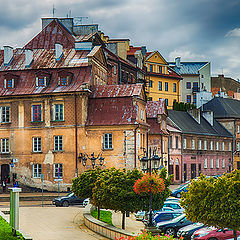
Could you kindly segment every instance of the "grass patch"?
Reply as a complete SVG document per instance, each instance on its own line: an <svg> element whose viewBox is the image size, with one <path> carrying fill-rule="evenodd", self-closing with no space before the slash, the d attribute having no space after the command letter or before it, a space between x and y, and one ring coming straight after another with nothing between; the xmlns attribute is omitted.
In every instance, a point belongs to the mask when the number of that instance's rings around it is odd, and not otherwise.
<svg viewBox="0 0 240 240"><path fill-rule="evenodd" d="M112 213L111 211L101 210L100 211L100 221L101 221L113 226L112 221ZM97 216L98 212L99 211L96 210L92 211L91 215L95 218L97 219Z"/></svg>
<svg viewBox="0 0 240 240"><path fill-rule="evenodd" d="M18 237L14 237L13 235L12 228L10 226L7 221L0 216L0 240L15 240L19 239L24 240L23 236L21 234L17 233Z"/></svg>

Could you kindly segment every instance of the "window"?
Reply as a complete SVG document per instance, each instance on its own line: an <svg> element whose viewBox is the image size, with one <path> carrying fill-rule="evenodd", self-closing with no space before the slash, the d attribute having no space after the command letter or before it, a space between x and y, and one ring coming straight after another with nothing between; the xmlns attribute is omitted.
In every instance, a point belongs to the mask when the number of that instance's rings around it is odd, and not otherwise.
<svg viewBox="0 0 240 240"><path fill-rule="evenodd" d="M222 142L222 151L226 150L225 149L225 144L226 143Z"/></svg>
<svg viewBox="0 0 240 240"><path fill-rule="evenodd" d="M38 76L40 77L36 77L36 86L39 87L45 87L46 86L46 82L47 78L43 76Z"/></svg>
<svg viewBox="0 0 240 240"><path fill-rule="evenodd" d="M183 149L186 149L187 147L187 140L185 139L183 139Z"/></svg>
<svg viewBox="0 0 240 240"><path fill-rule="evenodd" d="M54 104L53 107L53 120L56 121L62 121L64 119L63 116L63 104Z"/></svg>
<svg viewBox="0 0 240 240"><path fill-rule="evenodd" d="M186 89L191 89L191 82L186 82Z"/></svg>
<svg viewBox="0 0 240 240"><path fill-rule="evenodd" d="M152 88L153 87L152 82L152 80L149 80L149 88Z"/></svg>
<svg viewBox="0 0 240 240"><path fill-rule="evenodd" d="M103 144L103 148L106 149L113 149L112 137L112 133L108 133L104 134Z"/></svg>
<svg viewBox="0 0 240 240"><path fill-rule="evenodd" d="M197 101L196 96L194 93L193 98L193 104L197 105L196 104L196 99Z"/></svg>
<svg viewBox="0 0 240 240"><path fill-rule="evenodd" d="M113 70L115 76L117 73L117 68L115 64L114 66L114 69Z"/></svg>
<svg viewBox="0 0 240 240"><path fill-rule="evenodd" d="M167 140L165 140L165 153L167 153L168 149Z"/></svg>
<svg viewBox="0 0 240 240"><path fill-rule="evenodd" d="M204 161L204 167L206 170L208 163L207 162L207 158L205 158Z"/></svg>
<svg viewBox="0 0 240 240"><path fill-rule="evenodd" d="M159 73L162 73L162 66L159 66Z"/></svg>
<svg viewBox="0 0 240 240"><path fill-rule="evenodd" d="M173 83L173 92L176 92L176 83Z"/></svg>
<svg viewBox="0 0 240 240"><path fill-rule="evenodd" d="M178 136L175 137L176 144L175 145L177 150L178 148Z"/></svg>
<svg viewBox="0 0 240 240"><path fill-rule="evenodd" d="M10 152L9 147L9 139L8 138L5 138L1 139L1 153L9 153Z"/></svg>
<svg viewBox="0 0 240 240"><path fill-rule="evenodd" d="M168 91L168 82L165 82L165 91Z"/></svg>
<svg viewBox="0 0 240 240"><path fill-rule="evenodd" d="M237 142L237 151L240 151L240 142Z"/></svg>
<svg viewBox="0 0 240 240"><path fill-rule="evenodd" d="M0 107L0 122L3 123L9 123L10 121L10 107L8 106L4 106Z"/></svg>
<svg viewBox="0 0 240 240"><path fill-rule="evenodd" d="M168 99L165 99L166 106L168 106Z"/></svg>
<svg viewBox="0 0 240 240"><path fill-rule="evenodd" d="M153 65L149 65L149 71L152 72L153 72Z"/></svg>
<svg viewBox="0 0 240 240"><path fill-rule="evenodd" d="M199 140L198 145L198 149L201 150L202 148L202 140Z"/></svg>
<svg viewBox="0 0 240 240"><path fill-rule="evenodd" d="M210 168L213 168L213 159L211 159L210 162Z"/></svg>
<svg viewBox="0 0 240 240"><path fill-rule="evenodd" d="M194 92L198 92L198 82L193 82L193 90Z"/></svg>
<svg viewBox="0 0 240 240"><path fill-rule="evenodd" d="M32 121L34 122L38 122L42 120L42 105L40 104L38 105L32 105Z"/></svg>
<svg viewBox="0 0 240 240"><path fill-rule="evenodd" d="M191 95L187 95L187 103L191 103Z"/></svg>
<svg viewBox="0 0 240 240"><path fill-rule="evenodd" d="M41 152L41 137L33 137L33 152Z"/></svg>
<svg viewBox="0 0 240 240"><path fill-rule="evenodd" d="M33 178L40 178L42 173L42 165L40 164L33 164L33 169L32 167L33 173Z"/></svg>
<svg viewBox="0 0 240 240"><path fill-rule="evenodd" d="M240 125L237 125L237 133L240 133Z"/></svg>
<svg viewBox="0 0 240 240"><path fill-rule="evenodd" d="M210 150L213 150L213 141L211 141L210 144Z"/></svg>
<svg viewBox="0 0 240 240"><path fill-rule="evenodd" d="M222 168L225 168L225 159L222 159Z"/></svg>
<svg viewBox="0 0 240 240"><path fill-rule="evenodd" d="M207 150L207 140L204 140L204 150Z"/></svg>
<svg viewBox="0 0 240 240"><path fill-rule="evenodd" d="M192 149L195 149L195 141L196 140L192 139Z"/></svg>
<svg viewBox="0 0 240 240"><path fill-rule="evenodd" d="M232 150L231 143L230 141L229 143L229 151L231 151Z"/></svg>
<svg viewBox="0 0 240 240"><path fill-rule="evenodd" d="M169 148L172 149L172 136L170 136L169 139Z"/></svg>
<svg viewBox="0 0 240 240"><path fill-rule="evenodd" d="M216 150L219 151L219 142L216 142Z"/></svg>
<svg viewBox="0 0 240 240"><path fill-rule="evenodd" d="M58 164L54 164L54 178L62 178L63 176L63 164L61 163L56 163Z"/></svg>
<svg viewBox="0 0 240 240"><path fill-rule="evenodd" d="M63 149L63 136L54 136L54 151L62 151Z"/></svg>
<svg viewBox="0 0 240 240"><path fill-rule="evenodd" d="M7 79L7 88L13 88L14 86L14 79Z"/></svg>
<svg viewBox="0 0 240 240"><path fill-rule="evenodd" d="M159 91L162 91L162 82L160 80L158 83L158 87Z"/></svg>
<svg viewBox="0 0 240 240"><path fill-rule="evenodd" d="M66 86L67 84L67 77L66 76L64 77L60 77L60 86Z"/></svg>
<svg viewBox="0 0 240 240"><path fill-rule="evenodd" d="M219 168L219 159L216 159L216 168Z"/></svg>

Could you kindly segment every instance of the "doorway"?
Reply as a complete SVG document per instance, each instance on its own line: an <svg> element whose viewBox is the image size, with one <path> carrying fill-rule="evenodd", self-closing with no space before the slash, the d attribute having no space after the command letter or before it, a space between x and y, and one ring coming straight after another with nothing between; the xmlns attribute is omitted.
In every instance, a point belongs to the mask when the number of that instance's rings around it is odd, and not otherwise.
<svg viewBox="0 0 240 240"><path fill-rule="evenodd" d="M9 164L2 164L1 167L1 181L2 181L7 178L8 179L10 179L9 175L10 177L10 168Z"/></svg>
<svg viewBox="0 0 240 240"><path fill-rule="evenodd" d="M194 179L196 176L196 164L191 164L191 179Z"/></svg>

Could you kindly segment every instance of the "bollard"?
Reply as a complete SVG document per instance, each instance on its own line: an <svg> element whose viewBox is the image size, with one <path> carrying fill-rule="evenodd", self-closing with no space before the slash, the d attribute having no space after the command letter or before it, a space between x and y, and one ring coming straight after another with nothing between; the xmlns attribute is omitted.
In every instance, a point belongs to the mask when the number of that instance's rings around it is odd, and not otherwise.
<svg viewBox="0 0 240 240"><path fill-rule="evenodd" d="M21 188L16 188L17 187L13 188L9 188L10 192L10 225L15 233L17 232L15 231L19 229L19 192L23 191L22 190Z"/></svg>

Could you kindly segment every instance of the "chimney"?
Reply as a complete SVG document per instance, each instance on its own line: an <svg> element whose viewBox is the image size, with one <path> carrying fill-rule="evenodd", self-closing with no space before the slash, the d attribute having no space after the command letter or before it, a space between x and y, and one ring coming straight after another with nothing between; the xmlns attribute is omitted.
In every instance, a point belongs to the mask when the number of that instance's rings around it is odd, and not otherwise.
<svg viewBox="0 0 240 240"><path fill-rule="evenodd" d="M208 121L211 126L213 126L213 111L203 111L202 114L204 118Z"/></svg>
<svg viewBox="0 0 240 240"><path fill-rule="evenodd" d="M25 67L26 67L30 66L33 60L33 51L30 49L25 49Z"/></svg>
<svg viewBox="0 0 240 240"><path fill-rule="evenodd" d="M6 65L10 64L11 61L13 56L13 48L9 46L4 46L4 65Z"/></svg>
<svg viewBox="0 0 240 240"><path fill-rule="evenodd" d="M63 46L59 43L55 43L55 55L56 61L60 60L63 54Z"/></svg>
<svg viewBox="0 0 240 240"><path fill-rule="evenodd" d="M175 57L175 63L177 68L180 68L181 57L177 57L176 59Z"/></svg>
<svg viewBox="0 0 240 240"><path fill-rule="evenodd" d="M201 115L200 112L200 108L196 109L192 109L187 112L200 124Z"/></svg>

